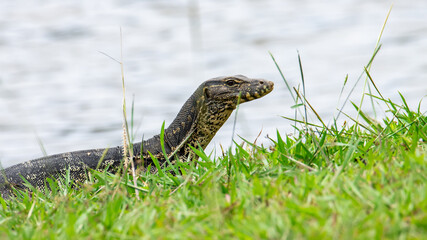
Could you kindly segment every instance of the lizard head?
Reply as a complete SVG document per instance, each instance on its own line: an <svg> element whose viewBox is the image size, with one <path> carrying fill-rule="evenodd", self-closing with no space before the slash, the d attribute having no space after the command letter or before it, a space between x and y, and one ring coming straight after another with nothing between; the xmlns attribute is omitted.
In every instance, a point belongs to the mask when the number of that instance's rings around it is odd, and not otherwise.
<svg viewBox="0 0 427 240"><path fill-rule="evenodd" d="M212 102L221 105L228 110L232 110L236 108L238 104L254 100L255 99L260 98L266 95L272 91L274 86L273 82L261 79L252 79L242 75L234 75L236 76L219 77L208 80L204 82L203 87L203 92L205 99L207 103Z"/></svg>

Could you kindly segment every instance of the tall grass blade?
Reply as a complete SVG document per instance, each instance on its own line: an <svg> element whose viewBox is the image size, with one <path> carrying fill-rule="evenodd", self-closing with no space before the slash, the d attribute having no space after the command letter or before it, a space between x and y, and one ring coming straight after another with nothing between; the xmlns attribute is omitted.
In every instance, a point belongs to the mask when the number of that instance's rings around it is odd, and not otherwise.
<svg viewBox="0 0 427 240"><path fill-rule="evenodd" d="M356 81L356 82L350 90L350 91L344 101L344 102L339 110L337 115L335 119L336 121L339 119L340 115L342 112L347 103L356 87L362 78L364 74L365 71L363 69L363 72L361 73ZM379 51L381 47L381 45L379 45L375 50L368 63L365 67L365 68L371 66L372 63L375 57Z"/></svg>
<svg viewBox="0 0 427 240"><path fill-rule="evenodd" d="M124 73L123 50L122 28L120 27L120 65L121 73L122 87L123 97L122 101L123 119L123 143L124 165L124 170L123 174L126 174L128 167L129 162L130 162L133 179L135 187L137 186L136 179L136 175L134 163L133 148L133 143L131 140L131 135L129 129L127 118L126 101L125 78ZM139 200L139 194L137 189L135 189L135 194L137 199ZM131 121L133 129L133 109L134 105L132 103L132 119Z"/></svg>
<svg viewBox="0 0 427 240"><path fill-rule="evenodd" d="M40 137L37 133L36 131L35 133L36 139L39 146L42 152L43 156L46 156L44 157L48 156L47 152L42 141Z"/></svg>
<svg viewBox="0 0 427 240"><path fill-rule="evenodd" d="M308 124L306 125L318 128L322 128L322 126L312 123L304 121L298 120L296 119L283 116L281 116L282 118L292 121L297 122L303 124Z"/></svg>
<svg viewBox="0 0 427 240"><path fill-rule="evenodd" d="M237 107L236 107L234 119L233 124L232 132L231 141L229 149L231 150L231 148L233 144L235 132L235 128L236 126L238 113L240 101L241 99L241 94L240 92L237 100Z"/></svg>
<svg viewBox="0 0 427 240"><path fill-rule="evenodd" d="M392 4L388 12L385 20L379 35L376 45L374 49L374 54L366 67L363 68L370 70L368 72L370 71L372 64L372 62L375 56L381 47L381 44L380 44L383 33L392 9L393 5L394 4ZM365 88L367 85L369 93L371 93L370 90L370 86L366 79L365 78L365 83L361 99L359 106L359 109L363 108L362 107L363 102L364 98ZM375 115L376 115L375 105L374 104L373 99L374 98L370 97L372 108ZM361 78L359 78L355 85L356 86L360 79ZM358 112L358 116L359 114L361 112ZM342 109L343 108L339 109L342 110Z"/></svg>
<svg viewBox="0 0 427 240"><path fill-rule="evenodd" d="M329 129L320 116L310 103L309 103L305 97L306 96L301 96L301 95L295 87L294 89L295 93L308 104L309 107L313 112L316 116L317 118L322 124L324 128L329 130L330 131Z"/></svg>
<svg viewBox="0 0 427 240"><path fill-rule="evenodd" d="M305 85L305 81L303 71L301 60L300 54L298 50L297 52L298 56L298 60L300 71L302 84L304 100L304 102L303 100L304 105L305 122L307 122L308 121L307 116L307 109L305 100L306 96Z"/></svg>
<svg viewBox="0 0 427 240"><path fill-rule="evenodd" d="M366 73L368 78L374 87L377 92L381 97L383 99L385 99L377 87L370 74L368 69L365 67L364 70L365 68L365 73Z"/></svg>
<svg viewBox="0 0 427 240"><path fill-rule="evenodd" d="M342 95L344 91L344 89L348 81L348 79L349 75L347 74L346 74L343 85L339 94L338 103L340 102ZM338 106L337 107L338 109Z"/></svg>
<svg viewBox="0 0 427 240"><path fill-rule="evenodd" d="M280 68L273 55L270 51L269 53L273 61L281 76L284 81L287 88L290 94L294 101L295 103L296 101L296 97L295 97L291 88L288 82L284 76L281 69Z"/></svg>
<svg viewBox="0 0 427 240"><path fill-rule="evenodd" d="M173 170L177 176L179 173L175 166L171 163L169 158L174 156L171 155L170 157L166 152L165 147L165 122L163 121L160 134L160 141L162 152L164 156L166 161Z"/></svg>

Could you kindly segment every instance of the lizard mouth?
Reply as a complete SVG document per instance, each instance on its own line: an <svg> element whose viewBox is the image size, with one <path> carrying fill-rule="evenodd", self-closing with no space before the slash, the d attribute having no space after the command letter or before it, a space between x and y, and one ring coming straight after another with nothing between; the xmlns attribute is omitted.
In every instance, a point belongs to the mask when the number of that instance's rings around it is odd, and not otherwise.
<svg viewBox="0 0 427 240"><path fill-rule="evenodd" d="M266 95L271 92L274 88L274 83L270 81L262 80L258 80L255 84L251 84L250 88L246 91L241 92L241 99L240 103L251 101L262 97Z"/></svg>

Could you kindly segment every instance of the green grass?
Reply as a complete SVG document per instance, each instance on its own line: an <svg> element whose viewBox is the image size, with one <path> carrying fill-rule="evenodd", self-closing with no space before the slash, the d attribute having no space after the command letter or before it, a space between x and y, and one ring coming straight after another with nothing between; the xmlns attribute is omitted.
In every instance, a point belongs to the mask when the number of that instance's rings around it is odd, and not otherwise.
<svg viewBox="0 0 427 240"><path fill-rule="evenodd" d="M179 163L175 166L170 166L156 174L139 173L135 186L131 175L123 177L101 172L91 172L97 181L92 179L79 189L73 188L73 183L67 177L56 183L52 181L53 191L44 193L36 190L31 199L26 193L14 199L0 200L0 237L13 239L70 238L112 239L153 238L164 238L197 239L204 238L277 239L281 238L302 239L423 239L427 238L427 116L423 112L410 110L402 96L402 104L397 104L380 97L374 98L389 105L388 115L380 123L371 119L361 111L357 111L362 120L339 127L317 127L306 121L301 121L302 127L295 126L297 133L291 136L278 134L269 149L246 142L243 146L235 145L234 153L227 152L224 156L216 158L209 157L202 151L195 149L200 158L197 166L193 163ZM182 174L171 175L178 168ZM134 195L137 188L140 201Z"/></svg>

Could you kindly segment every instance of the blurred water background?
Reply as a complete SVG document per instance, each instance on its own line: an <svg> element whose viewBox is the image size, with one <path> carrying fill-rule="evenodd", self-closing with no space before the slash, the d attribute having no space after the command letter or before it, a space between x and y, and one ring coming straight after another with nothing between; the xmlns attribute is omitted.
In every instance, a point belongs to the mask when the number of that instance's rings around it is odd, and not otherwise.
<svg viewBox="0 0 427 240"><path fill-rule="evenodd" d="M306 85L306 97L326 121L331 122L338 106L343 102L337 100L347 73L349 78L344 96L356 81L371 56L392 1L384 0L334 0L328 1L306 0L238 0L234 1L202 0L169 1L163 0L94 0L88 1L17 0L0 2L0 160L4 167L43 155L37 137L49 154L91 148L121 145L122 125L122 98L120 66L100 51L120 60L120 26L122 30L124 67L128 103L135 102L135 139L148 138L159 132L162 122L170 123L186 100L202 81L216 76L240 74L268 79L275 82L275 90L269 95L256 101L242 105L239 110L235 136L239 135L252 142L262 130L258 143L270 144L267 135L274 137L277 128L284 134L293 132L290 122L279 116L293 117L292 100L268 52L273 53L291 85L296 87L301 81L297 57L297 49L301 55ZM427 0L400 0L395 2L382 39L383 45L373 64L371 75L384 96L399 102L399 91L405 96L411 106L415 108L427 91ZM227 148L231 142L234 114L217 135L207 150L216 150L220 144ZM360 99L363 86L363 79L355 90L353 99ZM426 110L425 103L420 110ZM351 108L344 109L351 114Z"/></svg>

